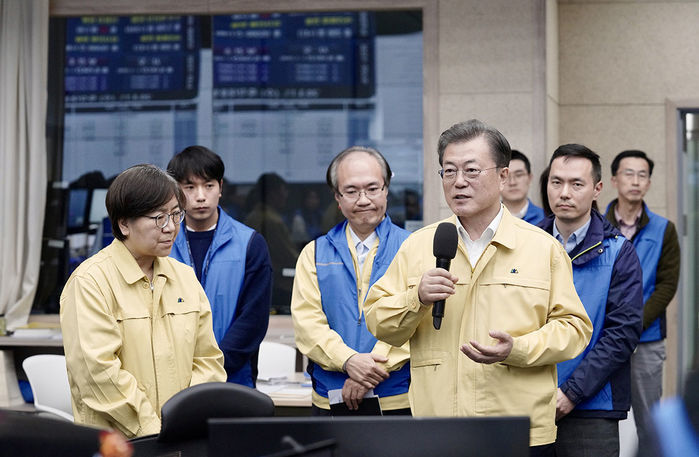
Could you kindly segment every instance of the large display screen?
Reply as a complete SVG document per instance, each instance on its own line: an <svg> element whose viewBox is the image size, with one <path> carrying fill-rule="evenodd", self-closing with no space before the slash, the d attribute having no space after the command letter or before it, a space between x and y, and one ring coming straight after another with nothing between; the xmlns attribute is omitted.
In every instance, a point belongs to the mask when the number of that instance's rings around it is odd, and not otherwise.
<svg viewBox="0 0 699 457"><path fill-rule="evenodd" d="M283 275L274 288L292 276L296 255L304 245L341 220L334 197L325 184L325 172L333 156L352 145L375 147L386 157L394 173L389 190L388 212L394 222L412 229L421 225L423 139L422 134L422 19L420 11L347 11L331 12L240 14L209 16L91 16L54 19L52 42L60 42L63 65L57 77L63 81L60 105L63 109L62 168L57 175L74 197L68 202L72 233L110 226L98 223L103 212L87 213L77 188L106 189L112 178L133 164L150 163L165 168L173 155L190 145L204 145L223 157L226 169L220 206L245 224L259 203L254 186L265 177L283 182L286 189L273 197L280 218L287 227L295 254L281 266L274 264L275 272ZM79 259L100 246L73 246L70 259Z"/></svg>
<svg viewBox="0 0 699 457"><path fill-rule="evenodd" d="M373 14L368 12L347 12L343 13L290 14L240 14L228 16L214 16L213 21L213 58L214 98L222 98L303 99L330 98L365 98L373 95L375 86L374 71L374 41L376 34Z"/></svg>
<svg viewBox="0 0 699 457"><path fill-rule="evenodd" d="M175 100L190 98L196 94L198 84L199 26L197 18L190 16L131 16L127 17L101 16L91 17L68 18L66 31L65 98L66 103L170 99Z"/></svg>

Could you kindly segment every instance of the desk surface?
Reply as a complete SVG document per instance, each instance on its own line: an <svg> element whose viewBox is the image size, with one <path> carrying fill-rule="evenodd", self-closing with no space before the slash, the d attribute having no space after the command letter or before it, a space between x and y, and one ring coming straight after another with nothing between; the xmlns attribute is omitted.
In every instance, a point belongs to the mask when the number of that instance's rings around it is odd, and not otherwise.
<svg viewBox="0 0 699 457"><path fill-rule="evenodd" d="M48 347L52 348L59 347L63 348L63 342L59 332L58 337L51 337L47 338L46 336L38 337L26 337L4 336L0 337L0 349L11 349L19 347Z"/></svg>
<svg viewBox="0 0 699 457"><path fill-rule="evenodd" d="M257 381L257 389L262 392L270 396L276 406L287 407L311 407L312 399L311 401L312 389L310 379L306 378L303 373L295 373L291 379L280 382L279 381L273 382Z"/></svg>

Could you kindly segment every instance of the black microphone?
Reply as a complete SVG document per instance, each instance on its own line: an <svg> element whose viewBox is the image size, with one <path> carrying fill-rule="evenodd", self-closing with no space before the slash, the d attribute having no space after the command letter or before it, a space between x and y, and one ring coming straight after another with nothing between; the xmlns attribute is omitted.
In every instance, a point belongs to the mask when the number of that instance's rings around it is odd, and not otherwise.
<svg viewBox="0 0 699 457"><path fill-rule="evenodd" d="M455 258L458 242L458 236L456 226L451 223L444 222L439 224L434 235L433 246L433 254L436 258L436 267L444 269L448 271L450 267L451 259ZM434 302L432 309L433 325L436 330L440 329L442 319L444 315L445 299Z"/></svg>

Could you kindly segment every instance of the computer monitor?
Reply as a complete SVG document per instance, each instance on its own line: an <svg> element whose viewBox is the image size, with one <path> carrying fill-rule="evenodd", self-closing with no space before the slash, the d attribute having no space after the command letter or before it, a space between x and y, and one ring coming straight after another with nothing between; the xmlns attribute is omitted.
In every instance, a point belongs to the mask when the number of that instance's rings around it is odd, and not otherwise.
<svg viewBox="0 0 699 457"><path fill-rule="evenodd" d="M90 202L89 219L89 224L102 224L103 219L108 216L106 207L105 202L107 191L109 189L97 188L96 189L92 189L92 193Z"/></svg>
<svg viewBox="0 0 699 457"><path fill-rule="evenodd" d="M90 190L86 188L70 188L68 194L68 208L67 229L68 233L76 233L84 230L88 224L88 209L90 194Z"/></svg>
<svg viewBox="0 0 699 457"><path fill-rule="evenodd" d="M434 418L423 418L380 416L359 417L322 417L209 419L209 457L242 457L284 455L319 455L315 449L329 447L318 445L334 441L331 455L335 457L353 457L377 455L395 455L403 457L423 457L431 455L443 457L456 456L488 457L492 456L527 457L529 453L529 417Z"/></svg>

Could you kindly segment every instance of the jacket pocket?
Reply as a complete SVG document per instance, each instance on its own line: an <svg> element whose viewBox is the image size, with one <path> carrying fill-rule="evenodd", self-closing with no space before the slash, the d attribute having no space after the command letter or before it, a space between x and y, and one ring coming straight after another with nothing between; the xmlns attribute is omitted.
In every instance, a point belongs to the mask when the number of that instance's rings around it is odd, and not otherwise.
<svg viewBox="0 0 699 457"><path fill-rule="evenodd" d="M444 358L440 357L425 359L417 361L411 361L411 366L414 368L432 367L436 367L440 365L444 362Z"/></svg>
<svg viewBox="0 0 699 457"><path fill-rule="evenodd" d="M449 358L447 352L436 351L412 352L411 357L411 398L414 416L453 416L455 411L455 393L454 374L449 368Z"/></svg>
<svg viewBox="0 0 699 457"><path fill-rule="evenodd" d="M547 322L549 311L549 300L550 294L549 283L540 279L521 277L513 275L494 277L482 281L478 290L478 308L483 311L488 320L486 328L504 331L515 337L537 330Z"/></svg>

